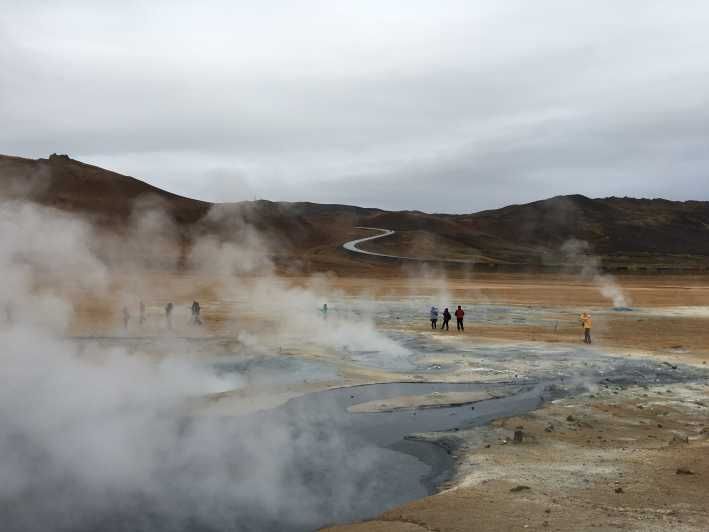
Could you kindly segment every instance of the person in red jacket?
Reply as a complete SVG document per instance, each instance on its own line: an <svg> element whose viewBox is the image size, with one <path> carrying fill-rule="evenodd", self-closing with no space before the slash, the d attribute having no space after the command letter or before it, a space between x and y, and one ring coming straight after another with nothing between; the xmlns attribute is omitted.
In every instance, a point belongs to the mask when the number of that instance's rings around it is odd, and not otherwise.
<svg viewBox="0 0 709 532"><path fill-rule="evenodd" d="M456 311L455 310L455 315L457 322L457 330L462 331L464 331L463 319L465 313L459 304Z"/></svg>

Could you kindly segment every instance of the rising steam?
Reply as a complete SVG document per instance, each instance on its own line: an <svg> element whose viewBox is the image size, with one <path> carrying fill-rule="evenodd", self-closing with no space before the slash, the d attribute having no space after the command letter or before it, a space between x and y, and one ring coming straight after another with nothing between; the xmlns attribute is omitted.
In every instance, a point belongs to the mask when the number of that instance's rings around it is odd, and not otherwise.
<svg viewBox="0 0 709 532"><path fill-rule="evenodd" d="M600 258L590 253L590 246L588 242L575 239L572 239L565 242L562 246L561 250L564 256L565 264L574 269L580 271L581 276L591 279L594 284L598 289L602 296L611 301L614 308L624 308L630 306L630 301L620 286L612 275L601 273L600 264Z"/></svg>
<svg viewBox="0 0 709 532"><path fill-rule="evenodd" d="M192 347L176 349L175 336L184 333L156 330L150 343L160 356L151 356L138 349L108 347L97 339L73 339L66 335L76 318L75 307L86 299L106 299L114 304L166 298L151 282L119 282L120 298L116 294L116 270L135 278L146 252L153 266L162 259L148 243L157 236L165 246L175 231L168 217L145 206L131 219L126 242L98 237L89 225L67 215L26 203L0 203L0 274L2 278L0 328L0 513L3 531L78 530L277 530L282 523L306 530L324 522L355 517L358 503L369 496L371 471L381 467L380 457L365 445L353 447L340 436L336 422L309 414L227 417L210 416L205 397L241 386L238 374L218 375ZM265 334L258 326L248 334L252 345L266 350L294 339L329 348L347 343L359 349L394 349L395 344L377 332L366 315L355 321L334 318L329 328L321 327L316 309L330 290L321 279L296 289L269 274L266 245L252 232L239 243L227 243L211 235L193 244L189 258L196 275L211 279L226 298L231 298L234 313L250 312L268 326ZM266 272L257 281L239 276L256 268ZM322 463L339 465L327 474L316 474ZM188 302L193 294L175 294Z"/></svg>

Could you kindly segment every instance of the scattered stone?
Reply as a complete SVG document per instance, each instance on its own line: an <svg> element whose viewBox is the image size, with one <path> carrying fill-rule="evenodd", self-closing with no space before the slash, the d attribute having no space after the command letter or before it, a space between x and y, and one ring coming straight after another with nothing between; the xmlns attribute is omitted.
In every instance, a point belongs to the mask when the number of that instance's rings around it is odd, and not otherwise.
<svg viewBox="0 0 709 532"><path fill-rule="evenodd" d="M492 446L490 444L486 444L485 447L485 448L489 448Z"/></svg>
<svg viewBox="0 0 709 532"><path fill-rule="evenodd" d="M510 489L510 492L519 492L527 490L531 490L532 489L528 486L524 485L519 485Z"/></svg>
<svg viewBox="0 0 709 532"><path fill-rule="evenodd" d="M552 424L550 422L544 429L544 431L549 433L554 431L554 428Z"/></svg>
<svg viewBox="0 0 709 532"><path fill-rule="evenodd" d="M695 473L691 470L689 468L683 467L677 468L676 473L676 474L681 475L694 475Z"/></svg>
<svg viewBox="0 0 709 532"><path fill-rule="evenodd" d="M568 415L566 418L566 421L570 422L574 422L575 420L575 419L572 415Z"/></svg>
<svg viewBox="0 0 709 532"><path fill-rule="evenodd" d="M660 423L658 423L657 426L657 428L663 428L663 425Z"/></svg>
<svg viewBox="0 0 709 532"><path fill-rule="evenodd" d="M689 439L687 435L682 434L674 433L669 443L671 445L687 444L689 443Z"/></svg>
<svg viewBox="0 0 709 532"><path fill-rule="evenodd" d="M622 487L616 487L614 491L616 492L614 493L624 493L624 491Z"/></svg>
<svg viewBox="0 0 709 532"><path fill-rule="evenodd" d="M548 514L551 513L551 509L548 508L543 511Z"/></svg>

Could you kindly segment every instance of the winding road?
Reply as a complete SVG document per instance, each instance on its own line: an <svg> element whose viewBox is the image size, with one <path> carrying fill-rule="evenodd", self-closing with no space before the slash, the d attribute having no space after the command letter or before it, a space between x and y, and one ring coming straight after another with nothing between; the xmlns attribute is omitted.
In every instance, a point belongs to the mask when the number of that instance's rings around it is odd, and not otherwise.
<svg viewBox="0 0 709 532"><path fill-rule="evenodd" d="M368 237L358 239L347 242L342 245L343 248L350 251L367 255L374 256L398 259L413 260L417 260L413 258L386 254L364 250L358 247L358 245L367 241L370 241L389 236L395 233L395 231L381 228L365 227L356 227L356 229L363 229L377 231L381 233L379 234Z"/></svg>
<svg viewBox="0 0 709 532"><path fill-rule="evenodd" d="M353 252L371 256L410 261L440 263L469 264L473 265L478 263L476 261L457 259L440 259L413 257L387 254L364 250L358 247L359 244L393 235L396 231L382 228L368 227L359 226L355 229L363 229L380 232L379 234L346 242L341 246L347 250Z"/></svg>

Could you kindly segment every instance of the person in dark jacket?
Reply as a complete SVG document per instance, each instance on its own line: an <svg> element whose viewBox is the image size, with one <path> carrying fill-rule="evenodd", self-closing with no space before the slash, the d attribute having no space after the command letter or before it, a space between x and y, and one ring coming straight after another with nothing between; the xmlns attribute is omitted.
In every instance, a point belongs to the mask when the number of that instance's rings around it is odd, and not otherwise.
<svg viewBox="0 0 709 532"><path fill-rule="evenodd" d="M196 301L193 301L193 303L191 307L191 311L192 323L196 325L200 325L202 324L200 316L201 310L200 304Z"/></svg>
<svg viewBox="0 0 709 532"><path fill-rule="evenodd" d="M173 304L174 303L170 302L165 306L165 312L167 325L168 329L172 330L172 316Z"/></svg>
<svg viewBox="0 0 709 532"><path fill-rule="evenodd" d="M442 331L445 327L445 330L449 330L449 322L452 316L451 315L448 308L445 308L443 314L443 322L441 328Z"/></svg>

